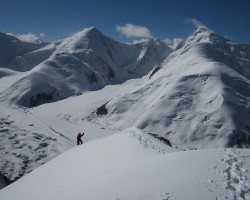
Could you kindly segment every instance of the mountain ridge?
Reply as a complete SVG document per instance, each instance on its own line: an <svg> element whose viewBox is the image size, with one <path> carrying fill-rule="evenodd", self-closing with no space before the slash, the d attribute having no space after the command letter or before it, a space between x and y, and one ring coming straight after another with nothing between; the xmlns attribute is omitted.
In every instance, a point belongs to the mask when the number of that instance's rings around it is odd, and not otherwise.
<svg viewBox="0 0 250 200"><path fill-rule="evenodd" d="M249 115L250 107L249 99L250 95L250 82L247 78L250 64L247 59L245 63L241 63L241 56L237 61L239 65L234 67L233 63L219 62L229 55L233 48L235 52L239 44L233 43L205 27L200 27L177 48L158 68L157 72L151 74L148 82L125 95L114 99L110 101L106 104L107 113L104 119L117 125L118 128L126 128L132 126L142 129L147 132L152 132L168 139L177 146L185 148L199 148L228 147L238 146L239 147L249 147L250 143L250 130L248 125L250 121ZM209 57L214 55L206 53L212 51L216 52L221 46L225 46L224 54L215 58ZM250 56L250 51L246 51L243 55L246 59ZM248 45L240 45L240 50L249 48ZM242 73L238 73L237 66L243 68Z"/></svg>

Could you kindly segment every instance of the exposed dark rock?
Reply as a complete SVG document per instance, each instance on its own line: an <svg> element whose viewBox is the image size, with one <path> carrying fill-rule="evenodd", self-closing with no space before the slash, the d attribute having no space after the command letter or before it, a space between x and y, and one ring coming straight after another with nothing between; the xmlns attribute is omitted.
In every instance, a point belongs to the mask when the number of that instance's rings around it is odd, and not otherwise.
<svg viewBox="0 0 250 200"><path fill-rule="evenodd" d="M158 64L158 66L154 68L154 69L150 75L149 79L151 79L151 78L155 73L161 69L161 68Z"/></svg>
<svg viewBox="0 0 250 200"><path fill-rule="evenodd" d="M14 181L9 179L5 174L4 176L1 172L0 174L0 178L1 176L2 178L5 182L7 185L8 185L14 182Z"/></svg>
<svg viewBox="0 0 250 200"><path fill-rule="evenodd" d="M233 132L229 138L228 147L232 147L245 148L250 148L250 134L248 132L238 131L233 131Z"/></svg>
<svg viewBox="0 0 250 200"><path fill-rule="evenodd" d="M152 133L148 133L148 134L161 141L171 147L172 147L172 146L169 140L156 134Z"/></svg>
<svg viewBox="0 0 250 200"><path fill-rule="evenodd" d="M33 96L31 97L29 103L29 107L34 107L40 105L44 103L46 103L50 102L53 98L53 96L54 92L50 93L39 93L35 95L31 95Z"/></svg>
<svg viewBox="0 0 250 200"><path fill-rule="evenodd" d="M97 82L97 78L95 74L94 73L93 71L88 77L89 83L91 83L91 84L95 82Z"/></svg>
<svg viewBox="0 0 250 200"><path fill-rule="evenodd" d="M96 115L99 116L103 116L107 114L108 112L107 107L106 109L106 104L109 102L106 103L100 107L96 109Z"/></svg>
<svg viewBox="0 0 250 200"><path fill-rule="evenodd" d="M115 75L114 71L110 68L108 68L108 76L109 80L114 78Z"/></svg>

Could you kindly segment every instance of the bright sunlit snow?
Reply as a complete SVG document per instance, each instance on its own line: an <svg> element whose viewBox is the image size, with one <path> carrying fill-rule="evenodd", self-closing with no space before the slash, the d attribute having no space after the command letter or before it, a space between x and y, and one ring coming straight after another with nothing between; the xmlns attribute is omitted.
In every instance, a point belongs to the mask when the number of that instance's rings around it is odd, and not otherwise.
<svg viewBox="0 0 250 200"><path fill-rule="evenodd" d="M205 27L201 26L191 36L179 43L174 51L157 39L132 45L123 44L105 36L95 28L85 29L68 38L47 44L43 44L39 47L32 44L20 43L17 38L0 35L4 39L12 41L6 45L8 51L15 47L11 45L15 40L22 55L12 55L11 59L4 56L0 57L0 82L0 174L10 181L18 180L0 191L0 199L8 200L19 199L53 199L57 200L70 199L150 199L210 199L246 200L250 198L249 181L250 150L240 148L249 148L250 112L250 46L231 42ZM84 132L83 145L76 147L76 134ZM6 185L4 178L0 176L0 188ZM166 141L170 142L172 147L168 146Z"/></svg>

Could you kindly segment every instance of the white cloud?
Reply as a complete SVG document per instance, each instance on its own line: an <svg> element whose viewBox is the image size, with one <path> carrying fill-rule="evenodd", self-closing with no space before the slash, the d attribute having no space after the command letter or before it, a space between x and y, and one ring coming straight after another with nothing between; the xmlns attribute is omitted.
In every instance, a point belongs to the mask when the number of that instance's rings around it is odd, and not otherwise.
<svg viewBox="0 0 250 200"><path fill-rule="evenodd" d="M162 40L165 44L170 45L173 43L173 40L168 38L166 38Z"/></svg>
<svg viewBox="0 0 250 200"><path fill-rule="evenodd" d="M124 26L116 26L116 30L124 35L129 38L130 37L148 38L152 38L153 36L151 35L151 31L146 27L145 27L138 25L131 24L127 24Z"/></svg>
<svg viewBox="0 0 250 200"><path fill-rule="evenodd" d="M15 34L17 35L10 33L7 34L14 36L20 40L25 42L36 43L37 43L37 44L42 42L44 40L45 36L45 34L44 33L40 33L39 37L36 35L30 32L26 34Z"/></svg>
<svg viewBox="0 0 250 200"><path fill-rule="evenodd" d="M186 23L191 24L196 28L198 28L200 26L206 26L199 21L199 20L192 18L186 18L185 21Z"/></svg>
<svg viewBox="0 0 250 200"><path fill-rule="evenodd" d="M135 40L134 39L133 44L136 44L146 42L150 40L146 38L142 38L144 39Z"/></svg>

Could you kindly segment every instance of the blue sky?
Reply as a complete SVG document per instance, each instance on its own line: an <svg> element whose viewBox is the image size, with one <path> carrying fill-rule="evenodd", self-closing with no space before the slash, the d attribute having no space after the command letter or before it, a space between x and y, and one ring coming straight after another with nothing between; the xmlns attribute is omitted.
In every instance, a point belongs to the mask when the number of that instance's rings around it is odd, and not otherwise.
<svg viewBox="0 0 250 200"><path fill-rule="evenodd" d="M106 35L123 42L129 42L147 37L157 37L163 39L184 38L191 34L195 29L195 22L199 22L207 26L216 32L231 39L232 40L239 43L246 43L250 44L250 0L122 0L45 0L41 1L37 0L0 0L0 31L7 33L26 35L26 37L41 37L49 41L64 38L73 34L87 27L95 26Z"/></svg>

